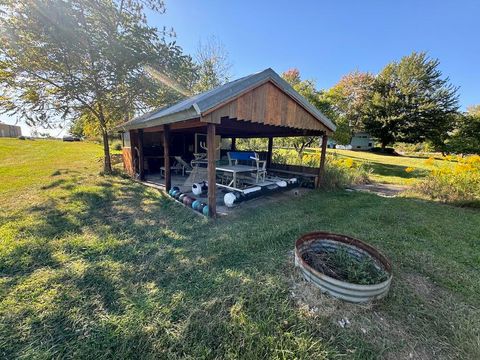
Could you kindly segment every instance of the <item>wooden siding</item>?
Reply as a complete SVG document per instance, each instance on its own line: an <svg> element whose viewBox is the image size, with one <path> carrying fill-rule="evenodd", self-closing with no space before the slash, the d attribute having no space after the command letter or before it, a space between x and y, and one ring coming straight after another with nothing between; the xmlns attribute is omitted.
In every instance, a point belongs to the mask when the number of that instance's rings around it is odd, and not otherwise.
<svg viewBox="0 0 480 360"><path fill-rule="evenodd" d="M122 149L122 158L125 171L128 175L133 176L134 174L133 163L132 154L132 150L130 147L126 147Z"/></svg>
<svg viewBox="0 0 480 360"><path fill-rule="evenodd" d="M267 82L226 103L204 115L201 120L204 122L220 124L222 118L228 118L240 121L246 121L268 125L278 126L304 130L325 131L328 135L332 132L327 128L316 118L295 100L281 90L273 82Z"/></svg>

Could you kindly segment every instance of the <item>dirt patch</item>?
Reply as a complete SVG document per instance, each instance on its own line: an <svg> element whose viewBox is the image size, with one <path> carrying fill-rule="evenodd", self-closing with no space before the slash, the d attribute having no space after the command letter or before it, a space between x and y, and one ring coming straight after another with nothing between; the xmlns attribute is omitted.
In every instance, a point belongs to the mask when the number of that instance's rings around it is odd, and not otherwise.
<svg viewBox="0 0 480 360"><path fill-rule="evenodd" d="M373 183L371 184L361 184L353 186L352 185L352 189L357 191L361 191L374 193L380 196L387 197L394 197L410 188L407 186L382 183Z"/></svg>
<svg viewBox="0 0 480 360"><path fill-rule="evenodd" d="M423 298L429 298L440 290L429 280L423 276L416 274L405 274L401 277L409 287L418 295Z"/></svg>
<svg viewBox="0 0 480 360"><path fill-rule="evenodd" d="M342 301L323 293L315 286L304 279L299 270L292 265L293 260L289 265L292 269L290 277L290 296L303 315L308 317L325 319L340 331L350 332L356 336L362 337L377 348L379 359L436 359L449 358L447 350L448 346L429 339L420 339L411 331L411 327L414 322L415 314L403 321L394 317L385 306L386 299L363 304L353 304ZM439 289L427 279L417 274L402 275L398 281L405 283L412 292L424 298L433 296ZM290 261L294 255L289 255Z"/></svg>
<svg viewBox="0 0 480 360"><path fill-rule="evenodd" d="M320 289L305 280L302 276L299 271L295 271L291 278L291 284L290 295L291 297L306 316L319 316L327 318L332 318L331 320L336 323L342 319L347 319L353 315L360 312L371 308L373 304L358 305L347 303L326 294L322 293Z"/></svg>

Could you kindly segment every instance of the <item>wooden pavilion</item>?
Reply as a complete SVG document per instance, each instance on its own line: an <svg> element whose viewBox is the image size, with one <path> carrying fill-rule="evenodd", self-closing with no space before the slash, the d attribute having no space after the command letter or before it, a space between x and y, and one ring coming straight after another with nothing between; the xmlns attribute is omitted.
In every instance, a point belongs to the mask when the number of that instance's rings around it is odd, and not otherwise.
<svg viewBox="0 0 480 360"><path fill-rule="evenodd" d="M237 138L268 138L268 150L266 154L267 171L273 166L272 157L273 137L314 136L322 137L322 151L316 186L319 185L325 161L327 139L335 129L335 125L270 68L261 72L241 78L214 89L189 98L172 106L153 111L122 124L119 128L123 133L123 161L126 172L144 181L146 172L156 168L162 168L164 172L166 191L171 188L171 170L172 156L183 156L187 161L191 160L198 144L197 137L204 136L203 146L206 151L207 179L209 184L216 184L216 161L219 156L219 139L230 139L230 148L234 151ZM208 196L209 214L216 217L216 186L208 186Z"/></svg>

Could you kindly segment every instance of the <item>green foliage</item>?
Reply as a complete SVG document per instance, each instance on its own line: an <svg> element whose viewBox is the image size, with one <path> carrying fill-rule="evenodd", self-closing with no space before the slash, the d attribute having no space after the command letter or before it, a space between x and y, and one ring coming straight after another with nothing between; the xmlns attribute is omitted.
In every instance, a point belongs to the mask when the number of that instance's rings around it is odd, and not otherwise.
<svg viewBox="0 0 480 360"><path fill-rule="evenodd" d="M368 256L364 256L361 258L356 258L349 253L345 247L333 250L323 250L318 252L313 250L304 253L303 258L308 264L318 271L335 279L361 285L371 285L378 284L388 279L388 275L385 271L378 268L372 258Z"/></svg>
<svg viewBox="0 0 480 360"><path fill-rule="evenodd" d="M336 130L334 133L332 138L339 144L345 145L350 144L352 136L352 133L351 128L348 121L345 117L338 117L336 122L336 126L337 126Z"/></svg>
<svg viewBox="0 0 480 360"><path fill-rule="evenodd" d="M68 132L72 135L82 138L86 136L85 126L86 127L85 121L83 117L79 118L71 121L68 130Z"/></svg>
<svg viewBox="0 0 480 360"><path fill-rule="evenodd" d="M428 156L430 154L435 152L435 148L433 146L430 142L424 142L412 144L413 143L406 143L396 142L394 146L395 151L404 155L413 155Z"/></svg>
<svg viewBox="0 0 480 360"><path fill-rule="evenodd" d="M323 96L323 92L316 89L316 83L312 80L302 80L298 69L290 69L282 74L283 79L287 81L298 93L304 97L314 106L335 123L337 116L328 99ZM319 138L315 136L301 136L297 137L282 138L278 140L278 145L285 147L293 147L297 152L299 158L302 159L303 153L307 147L312 146Z"/></svg>
<svg viewBox="0 0 480 360"><path fill-rule="evenodd" d="M339 82L330 89L324 94L324 98L330 103L335 111L343 120L350 127L350 131L364 131L363 124L367 110L365 109L370 105L371 97L375 82L375 78L373 74L356 71L342 77Z"/></svg>
<svg viewBox="0 0 480 360"><path fill-rule="evenodd" d="M430 141L437 149L442 150L449 133L453 128L455 118L458 108L457 88L450 84L448 78L443 78L441 72L438 68L440 62L436 59L431 59L424 53L414 53L404 57L398 62L393 62L384 67L377 76L356 71L346 75L334 86L323 94L323 98L329 103L337 114L336 122L338 126L337 133L334 137L336 141L343 144L350 143L351 131L367 131L381 142L383 148L397 141L412 143Z"/></svg>
<svg viewBox="0 0 480 360"><path fill-rule="evenodd" d="M326 159L324 177L321 186L325 189L341 189L356 184L363 184L369 182L370 169L367 164L348 158L343 158L339 157L335 154L329 154ZM300 159L297 152L287 149L275 149L272 156L272 162L279 164L296 165L318 168L320 164L320 152L315 152L309 151L303 154Z"/></svg>
<svg viewBox="0 0 480 360"><path fill-rule="evenodd" d="M282 147L293 148L297 155L299 160L302 161L304 153L307 148L315 145L318 146L319 137L311 136L300 136L298 137L289 137L279 138L275 139L276 145Z"/></svg>
<svg viewBox="0 0 480 360"><path fill-rule="evenodd" d="M242 151L267 151L268 145L268 139L264 138L237 138L236 141L236 149Z"/></svg>
<svg viewBox="0 0 480 360"><path fill-rule="evenodd" d="M469 108L466 114L458 114L455 129L446 144L446 150L453 153L472 154L480 154L480 106L478 106Z"/></svg>
<svg viewBox="0 0 480 360"><path fill-rule="evenodd" d="M81 118L90 128L103 136L105 153L105 171L110 172L107 134L115 125L130 118L138 111L167 104L186 96L185 88L191 87L194 76L194 66L190 57L183 55L181 49L173 42L165 41L170 34L168 30L159 31L146 23L145 9L164 12L163 0L91 1L75 0L66 2L58 0L4 0L2 4L2 13L0 19L0 35L2 43L0 54L1 111L10 115L17 114L26 120L27 124L48 127L61 126L68 120Z"/></svg>
<svg viewBox="0 0 480 360"><path fill-rule="evenodd" d="M450 84L448 78L443 78L441 72L438 68L440 62L436 59L431 59L424 53L414 53L404 57L398 62L394 62L387 65L376 78L371 97L371 104L367 107L364 122L365 130L380 140L383 147L396 141L401 141L411 143L430 141L438 147L442 146L454 124L454 117L458 109L458 101L457 88Z"/></svg>

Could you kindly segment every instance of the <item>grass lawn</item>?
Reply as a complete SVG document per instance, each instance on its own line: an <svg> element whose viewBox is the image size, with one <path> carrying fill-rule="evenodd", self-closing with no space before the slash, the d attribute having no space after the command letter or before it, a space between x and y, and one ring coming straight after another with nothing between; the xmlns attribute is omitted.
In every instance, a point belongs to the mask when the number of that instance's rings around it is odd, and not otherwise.
<svg viewBox="0 0 480 360"><path fill-rule="evenodd" d="M369 193L316 191L288 202L238 209L235 215L219 219L215 225L173 202L158 192L120 176L104 177L99 174L100 147L94 144L0 139L0 356L4 359L105 358L304 358L308 359L431 358L480 359L480 213L476 210L458 208L407 198L383 198ZM295 238L312 230L326 230L355 236L376 246L392 260L394 269L393 283L389 297L373 305L357 306L340 302L323 295L301 280L293 266L292 250ZM344 329L337 324L343 318L348 318L352 325Z"/></svg>
<svg viewBox="0 0 480 360"><path fill-rule="evenodd" d="M436 157L432 165L426 163L427 157L413 156L398 156L386 155L364 151L357 151L332 149L328 149L328 154L335 154L341 158L348 158L368 164L368 166L372 171L371 178L378 182L405 185L410 185L419 179L425 176L436 166L443 164L448 162ZM416 170L410 173L404 170L410 166Z"/></svg>

